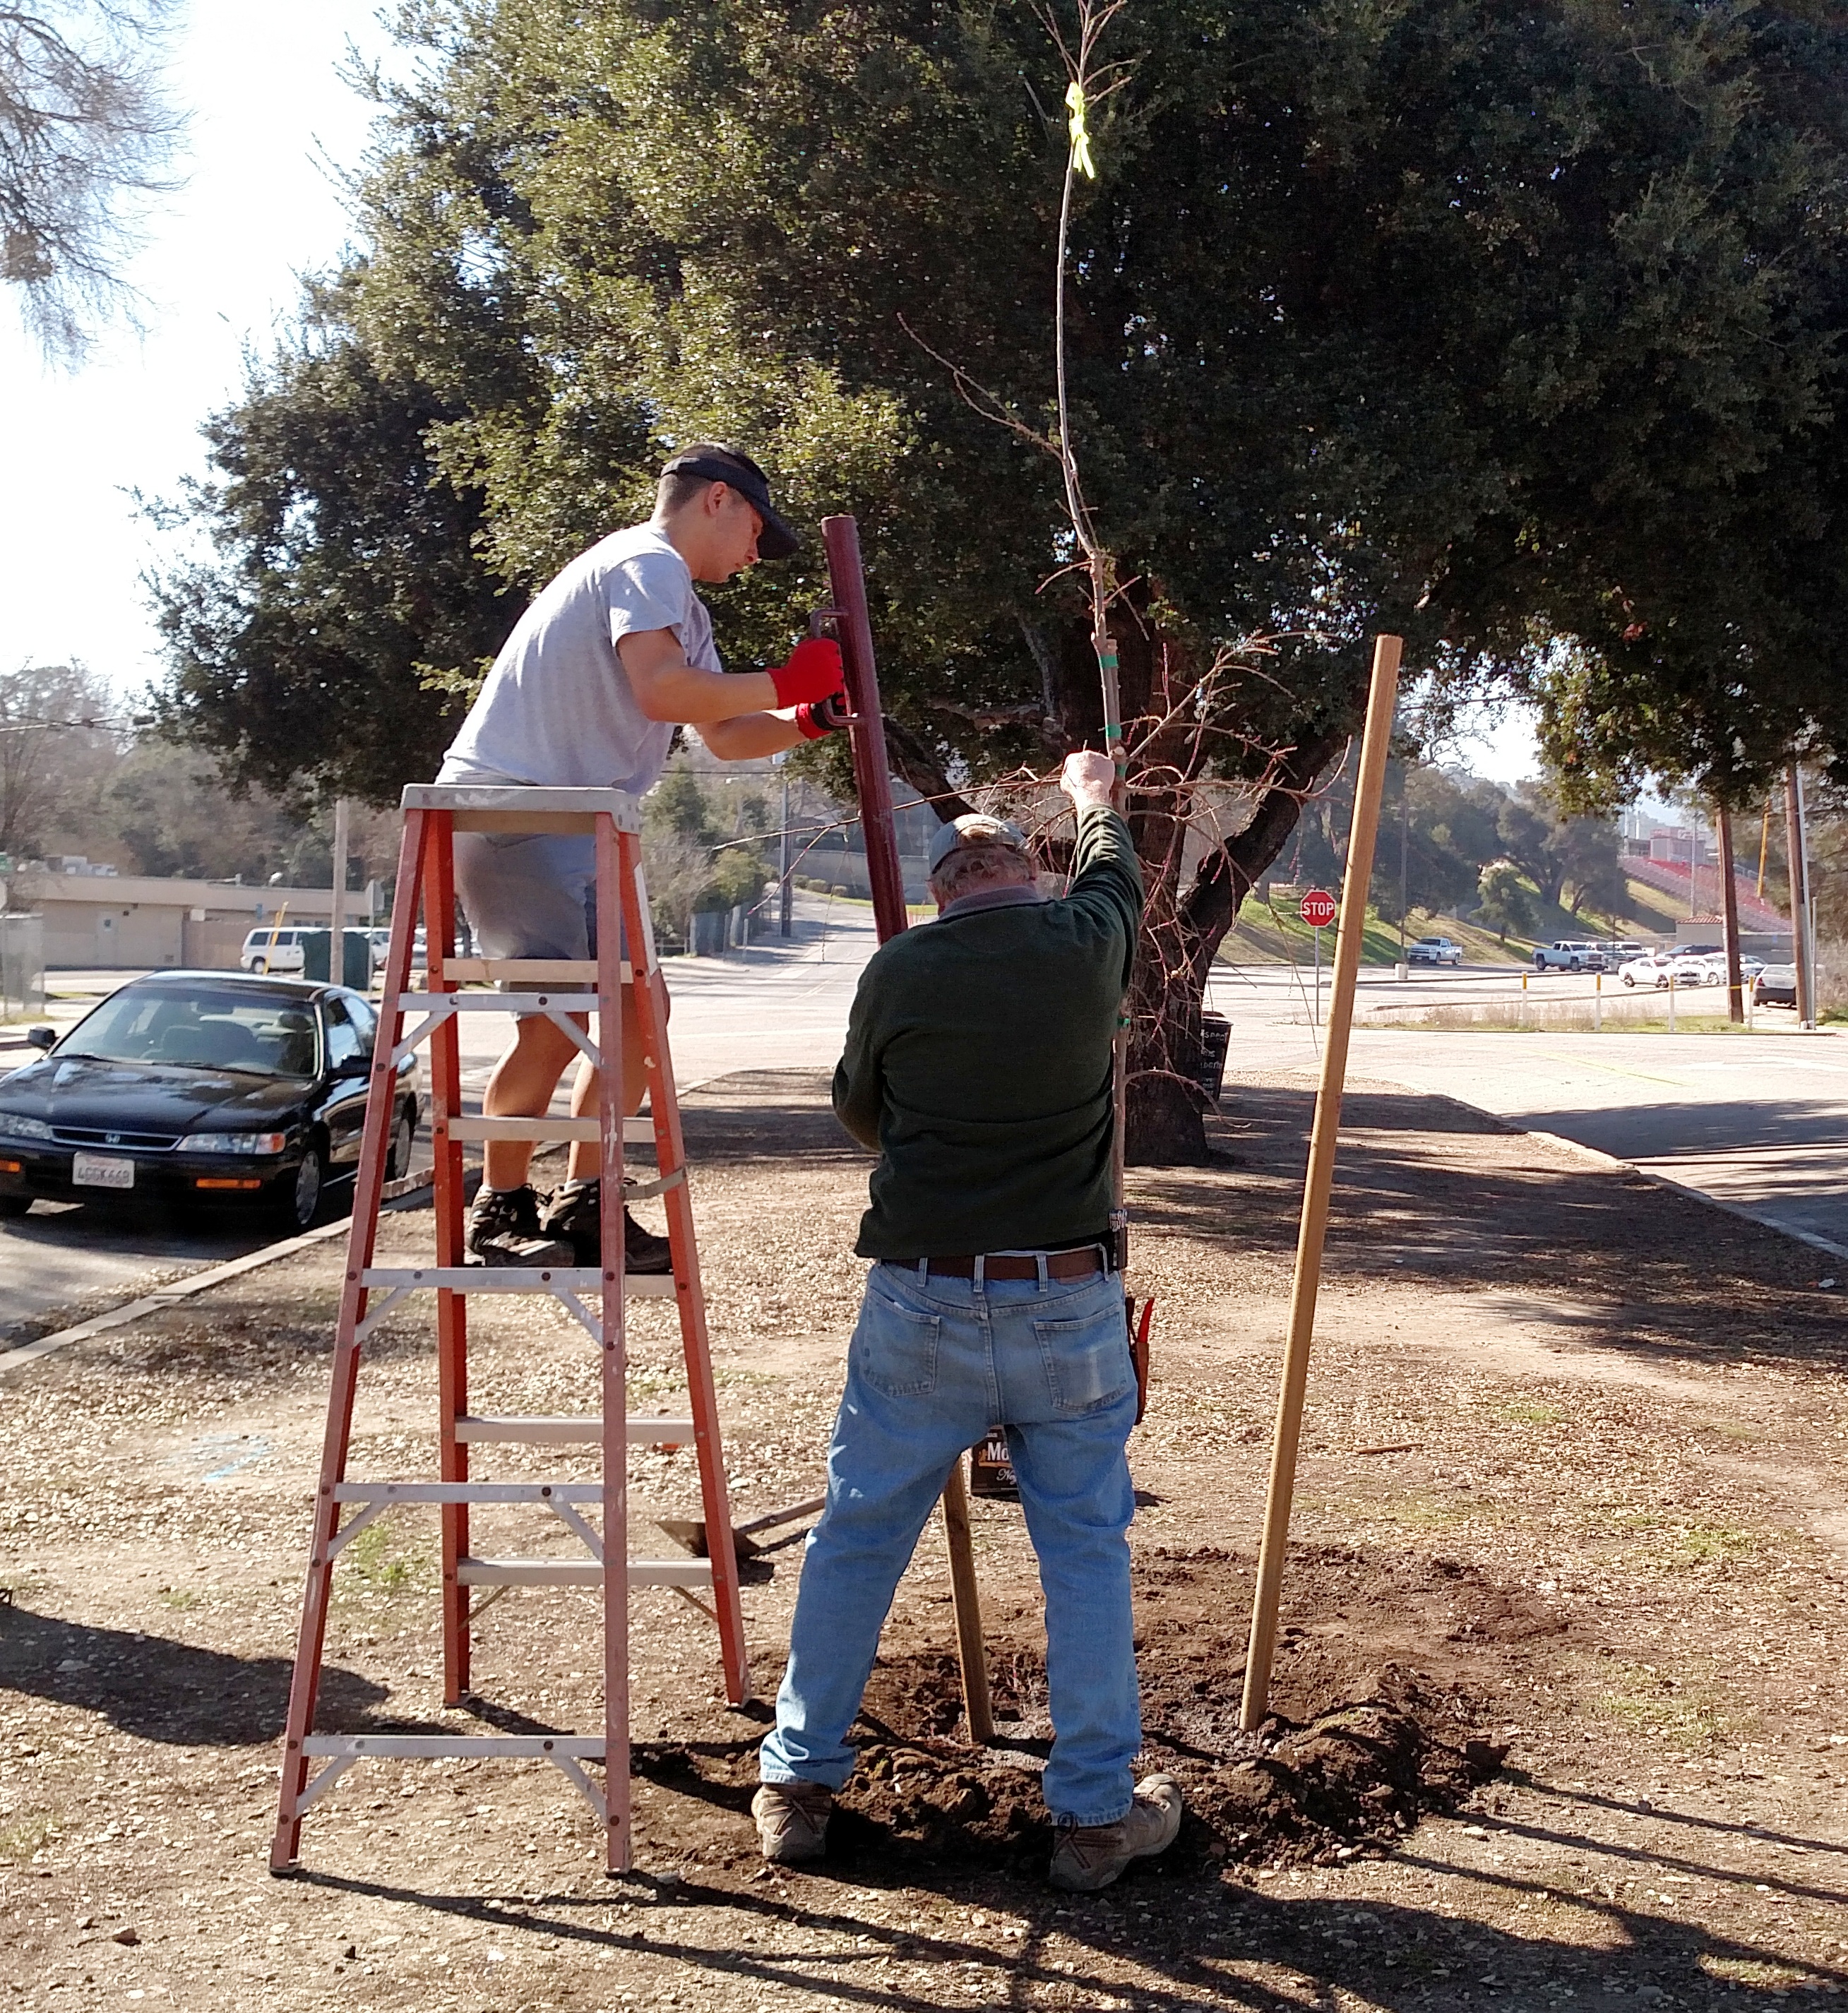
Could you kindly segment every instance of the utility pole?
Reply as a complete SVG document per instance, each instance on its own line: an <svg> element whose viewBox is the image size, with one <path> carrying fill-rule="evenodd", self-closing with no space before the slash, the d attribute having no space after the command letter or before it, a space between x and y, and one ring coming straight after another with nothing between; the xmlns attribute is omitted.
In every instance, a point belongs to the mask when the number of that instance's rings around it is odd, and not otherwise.
<svg viewBox="0 0 1848 2013"><path fill-rule="evenodd" d="M1406 948L1408 889L1409 807L1407 786L1409 780L1409 763L1403 761L1400 765L1400 803L1401 817L1399 875L1399 964L1404 965L1407 956Z"/></svg>
<svg viewBox="0 0 1848 2013"><path fill-rule="evenodd" d="M1789 890L1796 997L1800 1024L1807 1029L1814 1026L1814 1002L1813 997L1809 881L1803 803L1800 771L1793 763L1785 775L1785 807Z"/></svg>
<svg viewBox="0 0 1848 2013"><path fill-rule="evenodd" d="M1715 805L1721 890L1729 1021L1741 1025L1745 1019L1731 810L1723 802Z"/></svg>
<svg viewBox="0 0 1848 2013"><path fill-rule="evenodd" d="M331 924L331 931L329 976L331 982L338 985L345 983L344 928L349 838L349 806L344 796L335 800L334 820Z"/></svg>

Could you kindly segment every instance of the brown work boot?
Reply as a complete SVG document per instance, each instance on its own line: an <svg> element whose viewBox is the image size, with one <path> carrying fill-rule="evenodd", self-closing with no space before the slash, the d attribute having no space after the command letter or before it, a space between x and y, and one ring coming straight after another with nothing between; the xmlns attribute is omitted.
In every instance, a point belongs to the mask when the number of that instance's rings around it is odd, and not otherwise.
<svg viewBox="0 0 1848 2013"><path fill-rule="evenodd" d="M591 1268L601 1264L600 1177L583 1181L568 1181L552 1195L539 1220L545 1235L568 1242L576 1253L576 1264ZM655 1235L640 1225L624 1207L624 1270L628 1274L663 1275L672 1271L671 1249L667 1239Z"/></svg>
<svg viewBox="0 0 1848 2013"><path fill-rule="evenodd" d="M469 1256L486 1266L565 1269L577 1264L573 1246L542 1229L538 1196L530 1185L509 1190L494 1190L484 1185L478 1191L469 1212L465 1242Z"/></svg>
<svg viewBox="0 0 1848 2013"><path fill-rule="evenodd" d="M765 1861L777 1865L796 1865L818 1862L825 1856L827 1831L834 1800L833 1792L821 1785L799 1782L762 1783L755 1794L751 1807Z"/></svg>
<svg viewBox="0 0 1848 2013"><path fill-rule="evenodd" d="M1093 1893L1114 1882L1133 1861L1162 1853L1178 1836L1184 1808L1181 1788L1171 1775L1160 1772L1145 1779L1135 1790L1131 1811L1115 1823L1098 1826L1059 1825L1049 1871L1050 1884L1065 1891Z"/></svg>

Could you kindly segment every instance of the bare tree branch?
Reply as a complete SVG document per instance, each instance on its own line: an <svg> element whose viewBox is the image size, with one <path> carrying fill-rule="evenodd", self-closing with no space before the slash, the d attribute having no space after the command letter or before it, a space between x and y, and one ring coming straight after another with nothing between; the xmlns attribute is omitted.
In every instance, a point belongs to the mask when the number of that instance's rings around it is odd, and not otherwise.
<svg viewBox="0 0 1848 2013"><path fill-rule="evenodd" d="M73 363L86 352L95 322L132 299L120 269L139 243L138 218L148 200L177 186L164 176L184 123L163 95L159 71L161 44L171 21L176 0L39 0L32 8L0 5L0 277L18 289L23 316L48 357Z"/></svg>

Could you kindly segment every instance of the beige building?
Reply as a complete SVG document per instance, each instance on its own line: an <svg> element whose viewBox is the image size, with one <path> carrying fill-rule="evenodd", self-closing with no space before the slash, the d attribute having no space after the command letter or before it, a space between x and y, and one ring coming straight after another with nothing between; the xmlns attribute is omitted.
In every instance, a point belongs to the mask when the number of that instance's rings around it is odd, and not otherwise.
<svg viewBox="0 0 1848 2013"><path fill-rule="evenodd" d="M11 880L12 906L42 916L45 967L141 969L177 967L235 969L247 932L266 923L328 925L333 906L331 889L245 885L226 882L123 876L95 871L60 872L27 867ZM371 912L370 891L352 891L345 899L348 924L363 924Z"/></svg>

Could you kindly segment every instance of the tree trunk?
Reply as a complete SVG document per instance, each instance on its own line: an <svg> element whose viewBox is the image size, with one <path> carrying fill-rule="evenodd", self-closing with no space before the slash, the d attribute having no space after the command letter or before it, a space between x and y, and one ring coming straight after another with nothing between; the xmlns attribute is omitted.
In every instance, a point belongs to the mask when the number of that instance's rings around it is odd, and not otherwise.
<svg viewBox="0 0 1848 2013"><path fill-rule="evenodd" d="M1131 1023L1126 1097L1126 1159L1131 1165L1203 1165L1209 1157L1204 1120L1209 1102L1199 1084L1204 989L1214 959L1251 886L1279 855L1298 821L1303 796L1348 738L1328 732L1311 737L1284 757L1245 828L1203 859L1185 896L1180 888L1185 824L1179 795L1138 793L1132 822L1146 886L1146 907L1130 1001Z"/></svg>
<svg viewBox="0 0 1848 2013"><path fill-rule="evenodd" d="M1127 1009L1130 1023L1126 1090L1126 1160L1133 1165L1199 1165L1206 1162L1206 1097L1199 1085L1203 991L1214 957L1250 887L1279 855L1296 826L1307 792L1349 738L1345 731L1317 731L1278 757L1246 827L1204 857L1189 885L1183 885L1189 806L1193 788L1212 767L1188 694L1198 670L1148 617L1150 584L1125 595L1137 613L1117 631L1122 712L1131 725L1129 821L1145 882L1146 903ZM1048 709L1043 734L1049 760L1096 738L1102 719L1096 657L1086 627L1066 621L1049 640L1035 636ZM973 809L921 736L888 717L886 736L894 768L946 819ZM1044 845L1048 859L1062 864L1066 843ZM1136 721L1156 723L1142 740L1134 739ZM1356 713L1365 697L1363 684L1351 695Z"/></svg>

